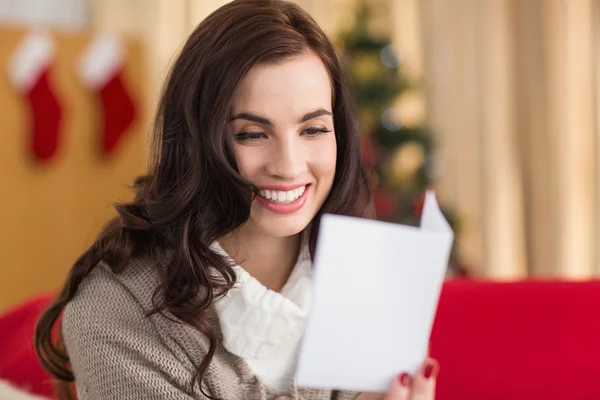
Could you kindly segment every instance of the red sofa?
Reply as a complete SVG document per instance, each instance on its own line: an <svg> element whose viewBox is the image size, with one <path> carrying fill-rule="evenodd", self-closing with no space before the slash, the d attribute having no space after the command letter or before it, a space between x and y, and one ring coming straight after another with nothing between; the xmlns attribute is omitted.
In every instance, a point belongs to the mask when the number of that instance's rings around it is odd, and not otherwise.
<svg viewBox="0 0 600 400"><path fill-rule="evenodd" d="M591 400L600 399L600 281L576 282L550 282L528 281L508 283L480 282L456 280L447 282L443 288L431 338L431 353L441 364L436 400Z"/></svg>
<svg viewBox="0 0 600 400"><path fill-rule="evenodd" d="M52 300L52 295L42 295L27 302L0 316L0 378L28 392L49 397L52 395L52 387L50 378L38 363L33 346L33 340L35 325L39 316Z"/></svg>
<svg viewBox="0 0 600 400"><path fill-rule="evenodd" d="M530 281L503 283L456 280L446 282L443 288L431 339L431 355L440 361L441 365L436 400L600 400L600 379L596 368L600 365L600 281L580 282L548 282ZM41 296L0 318L0 379L6 379L35 393L49 395L51 391L49 379L36 361L31 340L37 316L50 300L50 296Z"/></svg>

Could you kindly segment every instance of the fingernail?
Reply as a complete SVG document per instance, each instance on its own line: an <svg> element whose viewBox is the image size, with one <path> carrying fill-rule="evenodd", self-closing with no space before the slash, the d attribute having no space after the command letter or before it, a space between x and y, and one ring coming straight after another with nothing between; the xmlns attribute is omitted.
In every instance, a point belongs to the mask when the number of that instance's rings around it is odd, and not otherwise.
<svg viewBox="0 0 600 400"><path fill-rule="evenodd" d="M424 371L424 376L427 380L428 379L433 375L434 371L434 367L435 367L433 363L428 363L425 368Z"/></svg>
<svg viewBox="0 0 600 400"><path fill-rule="evenodd" d="M410 385L410 379L411 379L409 374L405 372L406 373L402 373L399 378L401 385L407 387Z"/></svg>

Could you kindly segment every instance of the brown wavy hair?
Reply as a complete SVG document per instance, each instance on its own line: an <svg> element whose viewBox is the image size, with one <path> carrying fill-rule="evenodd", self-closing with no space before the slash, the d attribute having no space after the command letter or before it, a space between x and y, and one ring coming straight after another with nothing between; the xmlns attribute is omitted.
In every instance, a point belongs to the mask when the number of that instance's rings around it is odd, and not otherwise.
<svg viewBox="0 0 600 400"><path fill-rule="evenodd" d="M153 145L148 174L137 179L134 186L136 196L132 202L115 206L119 216L109 222L95 243L75 262L57 299L41 316L35 334L35 349L43 367L60 382L74 382L74 376L69 367L69 358L60 337L54 337L53 331L60 328L60 316L66 304L74 297L81 282L101 260L110 265L114 273L121 273L134 257L152 256L165 272L155 294L155 308L150 314L167 311L201 331L210 340L209 353L198 367L191 384L200 383L213 357L217 343L216 334L205 315L215 299L227 292L236 281L235 273L227 261L209 248L214 241L239 227L249 218L251 202L259 189L240 175L234 154L229 123L232 97L237 86L252 67L259 63L274 63L311 51L319 56L329 73L333 90L333 114L337 148L337 165L331 191L312 222L309 240L310 252L314 254L320 216L325 213L365 217L370 201L368 180L361 158L355 101L345 81L340 62L330 41L314 20L298 6L290 2L277 0L235 0L212 13L190 35L174 64L162 92L153 131ZM209 267L218 274L209 273Z"/></svg>

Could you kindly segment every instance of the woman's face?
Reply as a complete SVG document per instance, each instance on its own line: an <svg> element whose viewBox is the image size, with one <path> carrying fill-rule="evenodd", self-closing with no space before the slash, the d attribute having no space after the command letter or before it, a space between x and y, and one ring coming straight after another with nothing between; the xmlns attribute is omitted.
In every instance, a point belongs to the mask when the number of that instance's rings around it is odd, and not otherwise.
<svg viewBox="0 0 600 400"><path fill-rule="evenodd" d="M251 215L244 228L257 233L278 237L290 236L301 232L312 220L329 194L334 179L336 163L336 142L333 123L331 82L327 70L318 56L313 52L277 63L261 64L253 66L234 93L231 121L238 167L242 175L260 188L260 195L252 202Z"/></svg>

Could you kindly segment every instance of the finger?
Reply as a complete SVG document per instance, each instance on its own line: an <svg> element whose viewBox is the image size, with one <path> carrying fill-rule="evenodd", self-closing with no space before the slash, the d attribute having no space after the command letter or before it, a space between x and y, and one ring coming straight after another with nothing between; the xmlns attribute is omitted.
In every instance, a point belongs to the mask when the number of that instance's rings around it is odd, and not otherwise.
<svg viewBox="0 0 600 400"><path fill-rule="evenodd" d="M383 398L383 400L410 400L410 382L411 378L406 372L397 376L393 381L388 391Z"/></svg>
<svg viewBox="0 0 600 400"><path fill-rule="evenodd" d="M435 394L436 379L439 369L439 365L437 361L429 357L423 364L417 373L413 378L412 383L410 400L434 400Z"/></svg>

